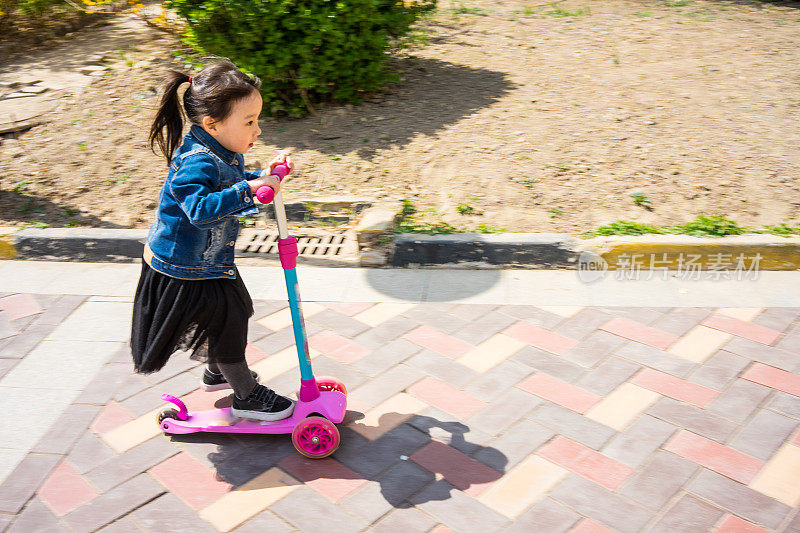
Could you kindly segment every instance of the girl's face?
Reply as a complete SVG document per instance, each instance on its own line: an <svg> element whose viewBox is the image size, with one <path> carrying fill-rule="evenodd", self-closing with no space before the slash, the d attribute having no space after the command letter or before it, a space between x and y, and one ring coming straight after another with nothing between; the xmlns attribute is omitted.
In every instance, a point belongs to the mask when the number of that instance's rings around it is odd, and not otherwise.
<svg viewBox="0 0 800 533"><path fill-rule="evenodd" d="M250 95L234 103L230 114L224 120L217 121L205 115L202 122L204 130L214 137L222 146L232 151L244 154L253 146L261 132L258 122L258 118L262 108L262 98L259 92L254 90Z"/></svg>

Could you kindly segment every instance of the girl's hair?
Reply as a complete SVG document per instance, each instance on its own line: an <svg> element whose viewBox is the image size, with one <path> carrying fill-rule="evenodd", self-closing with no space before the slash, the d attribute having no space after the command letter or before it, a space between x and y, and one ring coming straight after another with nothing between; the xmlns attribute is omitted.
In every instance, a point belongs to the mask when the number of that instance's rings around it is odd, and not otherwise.
<svg viewBox="0 0 800 533"><path fill-rule="evenodd" d="M224 120L231 112L235 102L249 96L252 92L260 90L261 82L257 77L248 75L238 70L234 64L225 58L221 58L191 78L186 74L172 70L168 71L163 95L149 133L149 145L154 154L156 143L169 164L175 151L181 143L183 132L183 114L179 101L178 90L181 84L192 81L183 96L183 109L190 123L200 126L205 115L217 121Z"/></svg>

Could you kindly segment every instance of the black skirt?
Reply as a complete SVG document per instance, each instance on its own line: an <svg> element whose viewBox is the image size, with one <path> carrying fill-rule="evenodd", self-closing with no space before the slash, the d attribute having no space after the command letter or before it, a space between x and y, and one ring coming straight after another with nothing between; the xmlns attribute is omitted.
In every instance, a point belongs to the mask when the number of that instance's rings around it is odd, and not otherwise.
<svg viewBox="0 0 800 533"><path fill-rule="evenodd" d="M131 347L135 371L146 374L160 370L176 351L190 351L192 359L209 363L238 363L245 360L248 321L254 312L252 300L237 270L235 279L184 280L170 277L152 269L146 262L142 260L142 269L133 307Z"/></svg>

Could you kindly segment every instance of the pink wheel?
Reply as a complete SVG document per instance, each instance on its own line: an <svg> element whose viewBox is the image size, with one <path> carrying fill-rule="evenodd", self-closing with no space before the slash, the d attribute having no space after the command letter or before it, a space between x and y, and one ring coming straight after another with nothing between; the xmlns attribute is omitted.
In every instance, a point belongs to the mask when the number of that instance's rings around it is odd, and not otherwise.
<svg viewBox="0 0 800 533"><path fill-rule="evenodd" d="M347 394L347 390L344 384L332 377L327 376L323 376L315 379L319 390L322 391L338 391L342 393L346 396Z"/></svg>
<svg viewBox="0 0 800 533"><path fill-rule="evenodd" d="M309 458L321 459L330 455L338 448L340 441L339 431L335 425L324 417L316 416L312 416L306 418L296 425L292 434L292 441L295 447L300 453Z"/></svg>

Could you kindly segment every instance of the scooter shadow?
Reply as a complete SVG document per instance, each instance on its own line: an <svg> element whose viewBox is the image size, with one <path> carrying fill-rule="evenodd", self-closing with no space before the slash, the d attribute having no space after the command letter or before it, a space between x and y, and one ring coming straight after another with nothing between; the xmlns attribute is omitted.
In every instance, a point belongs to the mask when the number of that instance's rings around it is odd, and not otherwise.
<svg viewBox="0 0 800 533"><path fill-rule="evenodd" d="M490 484L503 476L509 459L497 449L471 442L467 438L470 428L461 422L439 420L431 416L396 413L384 413L376 424L364 423L364 413L349 410L340 426L341 446L329 459L310 459L299 454L292 445L290 435L268 435L201 433L171 436L171 440L201 460L205 454L206 462L213 469L217 480L230 484L233 490L251 490L296 484L309 484L338 501L355 494L368 482L376 483L384 500L396 508L409 507L430 501L451 499L453 490L461 490L476 496Z"/></svg>

